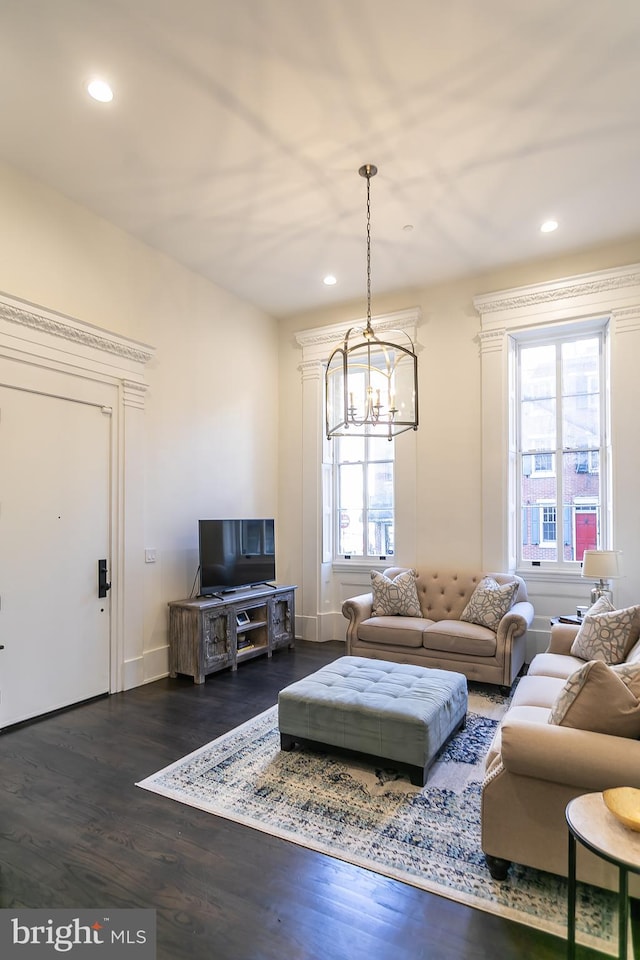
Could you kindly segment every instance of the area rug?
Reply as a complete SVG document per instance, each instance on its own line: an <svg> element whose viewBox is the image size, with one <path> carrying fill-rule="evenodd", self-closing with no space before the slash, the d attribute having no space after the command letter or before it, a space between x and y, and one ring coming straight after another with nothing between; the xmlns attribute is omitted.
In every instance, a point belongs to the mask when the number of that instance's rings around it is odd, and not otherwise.
<svg viewBox="0 0 640 960"><path fill-rule="evenodd" d="M280 752L276 706L137 784L147 790L459 902L566 938L566 880L514 864L505 883L491 880L480 846L480 800L483 760L507 702L494 688L470 683L467 727L454 737L431 769L425 788L413 787L405 776L349 758L309 751ZM577 941L607 954L616 955L616 897L594 887L578 885Z"/></svg>

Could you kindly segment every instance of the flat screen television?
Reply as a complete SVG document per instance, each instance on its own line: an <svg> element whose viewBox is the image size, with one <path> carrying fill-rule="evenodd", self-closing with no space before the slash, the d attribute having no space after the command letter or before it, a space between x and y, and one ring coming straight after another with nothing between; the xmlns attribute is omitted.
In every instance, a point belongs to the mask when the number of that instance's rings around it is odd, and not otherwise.
<svg viewBox="0 0 640 960"><path fill-rule="evenodd" d="M275 580L275 544L273 519L208 519L199 521L200 596L206 596L222 593Z"/></svg>

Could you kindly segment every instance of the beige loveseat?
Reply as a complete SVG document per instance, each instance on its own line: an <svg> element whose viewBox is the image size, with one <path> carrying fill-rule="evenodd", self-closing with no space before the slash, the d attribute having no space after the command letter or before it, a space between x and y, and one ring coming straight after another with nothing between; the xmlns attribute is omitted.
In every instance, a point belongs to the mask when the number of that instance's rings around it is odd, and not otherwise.
<svg viewBox="0 0 640 960"><path fill-rule="evenodd" d="M567 830L565 812L568 802L579 795L619 786L640 787L640 739L549 723L552 709L568 678L588 662L570 654L579 627L555 623L552 627L549 648L532 659L527 676L520 679L509 709L496 734L486 760L486 772L482 793L482 847L493 879L506 879L511 861L567 877ZM599 886L617 889L617 869L577 845L577 879ZM588 707L591 722L602 723L595 715L612 708L613 699L601 695L597 708ZM636 641L622 662L640 664L640 641ZM630 879L636 897L640 892L637 876Z"/></svg>
<svg viewBox="0 0 640 960"><path fill-rule="evenodd" d="M510 687L525 661L525 633L534 616L533 606L528 599L526 586L522 578L508 574L433 570L417 570L416 585L419 603L419 616L372 616L373 592L344 600L342 612L348 621L346 636L347 654L460 672L470 680ZM517 582L517 590L511 607L494 630L475 623L461 621L460 617L479 583L487 575L501 585ZM392 579L407 572L406 568L394 567L384 571L384 576Z"/></svg>

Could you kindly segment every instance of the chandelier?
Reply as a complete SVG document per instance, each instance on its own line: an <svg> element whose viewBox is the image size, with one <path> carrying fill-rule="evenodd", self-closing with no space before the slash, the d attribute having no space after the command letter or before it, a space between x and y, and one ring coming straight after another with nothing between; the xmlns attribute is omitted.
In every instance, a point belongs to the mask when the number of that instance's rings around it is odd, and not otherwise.
<svg viewBox="0 0 640 960"><path fill-rule="evenodd" d="M334 350L328 360L325 377L326 432L328 439L343 436L363 436L392 438L401 433L418 427L417 358L411 338L402 330L384 331L382 338L376 335L371 324L371 231L370 180L377 172L376 166L367 163L359 169L359 175L367 179L367 314L365 327L352 327L347 331L343 343Z"/></svg>

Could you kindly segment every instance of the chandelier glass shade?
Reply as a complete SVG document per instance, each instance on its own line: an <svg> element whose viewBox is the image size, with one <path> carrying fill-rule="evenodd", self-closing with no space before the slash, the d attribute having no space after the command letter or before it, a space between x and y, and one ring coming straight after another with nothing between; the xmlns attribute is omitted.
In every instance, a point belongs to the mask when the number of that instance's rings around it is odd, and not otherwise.
<svg viewBox="0 0 640 960"><path fill-rule="evenodd" d="M391 438L409 429L417 430L418 424L417 360L413 342L406 332L399 330L386 330L379 336L374 332L371 322L371 300L370 179L378 172L374 165L364 165L358 172L367 179L367 321L365 327L352 327L347 331L343 343L334 349L327 363L325 378L326 433L328 438L343 436L369 436Z"/></svg>

